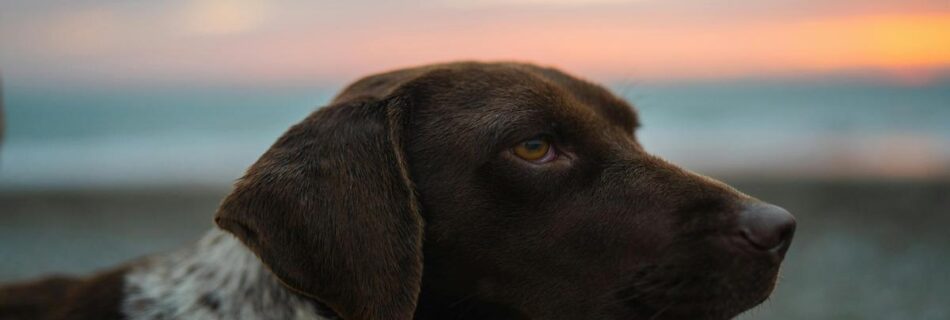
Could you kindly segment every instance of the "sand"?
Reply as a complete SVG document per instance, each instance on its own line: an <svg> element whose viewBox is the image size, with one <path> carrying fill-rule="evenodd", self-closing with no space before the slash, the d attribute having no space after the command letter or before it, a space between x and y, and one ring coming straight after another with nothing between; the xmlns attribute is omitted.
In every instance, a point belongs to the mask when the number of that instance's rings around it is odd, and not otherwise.
<svg viewBox="0 0 950 320"><path fill-rule="evenodd" d="M725 179L741 190L787 208L798 217L799 227L782 273L782 279L772 298L739 319L950 319L950 202L950 181L814 181ZM150 253L169 250L192 241L212 225L211 218L218 203L226 193L226 189L188 188L165 188L161 189L83 190L0 192L0 283L51 273L82 274Z"/></svg>

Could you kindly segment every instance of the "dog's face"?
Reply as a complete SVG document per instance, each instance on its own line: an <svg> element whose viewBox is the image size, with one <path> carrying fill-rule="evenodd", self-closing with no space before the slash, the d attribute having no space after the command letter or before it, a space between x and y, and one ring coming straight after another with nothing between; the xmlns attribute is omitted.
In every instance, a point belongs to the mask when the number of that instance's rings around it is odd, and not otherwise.
<svg viewBox="0 0 950 320"><path fill-rule="evenodd" d="M721 183L683 170L647 153L635 139L638 120L631 107L602 88L554 70L527 65L466 63L409 69L368 77L350 86L336 100L337 105L318 112L288 132L253 168L221 207L218 224L242 238L288 286L314 298L348 319L442 318L619 319L728 319L764 300L772 290L781 260L794 232L794 219L782 209L763 204Z"/></svg>

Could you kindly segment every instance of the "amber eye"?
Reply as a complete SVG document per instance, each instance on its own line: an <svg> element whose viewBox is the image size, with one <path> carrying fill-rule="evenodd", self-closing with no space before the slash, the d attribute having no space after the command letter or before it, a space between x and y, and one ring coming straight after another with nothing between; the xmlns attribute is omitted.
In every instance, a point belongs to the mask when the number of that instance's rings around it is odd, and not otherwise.
<svg viewBox="0 0 950 320"><path fill-rule="evenodd" d="M539 137L524 141L520 143L513 148L513 152L519 157L525 160L535 162L546 162L554 159L554 153L551 144L547 139Z"/></svg>

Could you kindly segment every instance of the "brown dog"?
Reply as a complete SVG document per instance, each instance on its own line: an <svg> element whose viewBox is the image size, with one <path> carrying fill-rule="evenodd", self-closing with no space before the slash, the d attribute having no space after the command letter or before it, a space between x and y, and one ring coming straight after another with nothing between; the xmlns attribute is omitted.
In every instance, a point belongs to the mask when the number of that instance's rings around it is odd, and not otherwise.
<svg viewBox="0 0 950 320"><path fill-rule="evenodd" d="M170 318L257 319L728 319L764 301L773 289L780 263L796 229L793 217L780 208L757 201L717 181L683 170L645 152L636 139L637 117L630 106L601 87L552 69L517 63L454 63L407 69L370 76L350 85L328 106L317 111L285 133L248 171L221 205L215 220L219 226L192 247L170 254L154 256L84 280L52 279L9 287L0 292L0 319L166 319Z"/></svg>

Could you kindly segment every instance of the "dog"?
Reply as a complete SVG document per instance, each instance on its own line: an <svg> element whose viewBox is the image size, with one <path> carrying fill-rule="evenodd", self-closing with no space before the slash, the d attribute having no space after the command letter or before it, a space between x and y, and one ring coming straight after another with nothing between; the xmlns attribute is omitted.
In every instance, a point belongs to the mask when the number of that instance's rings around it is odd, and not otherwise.
<svg viewBox="0 0 950 320"><path fill-rule="evenodd" d="M0 319L730 319L764 301L773 290L781 262L792 240L796 222L786 210L760 201L715 180L677 167L646 152L636 138L639 119L632 106L602 87L551 68L519 63L458 62L405 69L368 76L348 86L329 104L290 128L248 170L221 204L214 218L216 226L194 245L168 254L150 256L86 278L49 278L0 289Z"/></svg>

